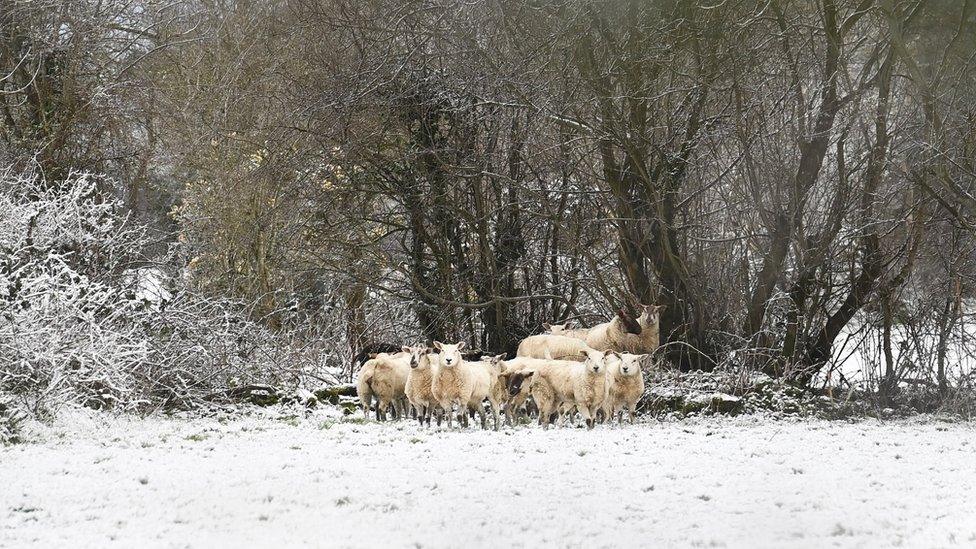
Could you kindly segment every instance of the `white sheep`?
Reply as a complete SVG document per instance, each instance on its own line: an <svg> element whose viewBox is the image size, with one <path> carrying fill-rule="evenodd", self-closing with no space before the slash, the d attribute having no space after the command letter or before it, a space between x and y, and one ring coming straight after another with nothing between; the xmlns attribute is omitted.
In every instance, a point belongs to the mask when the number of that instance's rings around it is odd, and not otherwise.
<svg viewBox="0 0 976 549"><path fill-rule="evenodd" d="M502 370L501 360L506 356L503 354L485 358L480 361L469 362L465 360L459 367L465 376L469 377L472 381L472 391L466 407L478 413L482 424L482 429L486 429L486 417L483 403L487 398L492 412L494 424L494 430L499 430L499 412L501 405L505 402L506 390L500 377Z"/></svg>
<svg viewBox="0 0 976 549"><path fill-rule="evenodd" d="M374 396L371 386L371 380L375 371L375 359L369 359L363 363L357 375L357 392L365 417L368 418L369 416ZM377 409L377 420L379 417L379 413Z"/></svg>
<svg viewBox="0 0 976 549"><path fill-rule="evenodd" d="M569 411L574 406L586 422L588 428L592 429L595 425L596 413L601 407L607 395L606 353L590 349L584 362L545 360L535 366L527 366L512 376L512 382L520 381L520 385L524 385L525 381L529 381L531 394L539 409L540 416L539 421L544 427L548 427L552 414ZM510 394L515 391L515 382L510 387Z"/></svg>
<svg viewBox="0 0 976 549"><path fill-rule="evenodd" d="M591 328L572 328L572 323L569 322L561 324L544 324L543 327L550 335L556 335L584 340L589 332Z"/></svg>
<svg viewBox="0 0 976 549"><path fill-rule="evenodd" d="M455 403L461 414L461 423L465 428L468 424L467 410L475 392L475 384L483 380L470 365L466 366L461 352L465 345L463 341L457 344L445 344L435 340L434 347L439 350L437 363L432 380L432 394L435 400L448 416L448 427L453 428L453 411Z"/></svg>
<svg viewBox="0 0 976 549"><path fill-rule="evenodd" d="M624 409L628 410L631 424L635 422L636 405L644 392L644 382L641 364L649 355L637 355L626 353L622 354L608 358L608 372L609 380L607 397L603 406L604 415L608 420L619 413L618 423L622 423Z"/></svg>
<svg viewBox="0 0 976 549"><path fill-rule="evenodd" d="M433 409L436 405L431 386L434 374L434 362L438 359L431 357L431 349L425 346L408 347L404 346L402 351L410 354L410 370L407 377L405 388L406 397L412 406L421 425L425 422L430 426Z"/></svg>
<svg viewBox="0 0 976 549"><path fill-rule="evenodd" d="M527 337L520 344L517 351L517 356L542 359L549 358L559 360L570 360L581 361L585 359L586 352L590 349L584 341L580 339L550 334L541 334Z"/></svg>
<svg viewBox="0 0 976 549"><path fill-rule="evenodd" d="M405 387L410 368L410 355L406 353L398 353L394 354L380 353L365 363L361 369L357 381L357 389L364 411L367 416L372 399L376 398L376 420L387 420L387 409L392 405L395 417L404 417L406 410L404 403L406 397L405 392Z"/></svg>
<svg viewBox="0 0 976 549"><path fill-rule="evenodd" d="M621 351L625 351L637 354L647 354L654 353L660 345L660 318L661 312L667 307L662 305L641 305L641 314L637 320L642 332L636 336L638 341L631 350L621 349Z"/></svg>

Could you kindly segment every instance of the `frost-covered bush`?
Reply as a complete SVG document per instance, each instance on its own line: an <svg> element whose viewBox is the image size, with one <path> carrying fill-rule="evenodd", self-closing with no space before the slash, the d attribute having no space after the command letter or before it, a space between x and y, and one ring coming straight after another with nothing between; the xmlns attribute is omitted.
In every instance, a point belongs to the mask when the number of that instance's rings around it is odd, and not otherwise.
<svg viewBox="0 0 976 549"><path fill-rule="evenodd" d="M129 221L120 202L110 192L112 182L89 174L75 174L56 184L48 184L37 177L7 173L0 178L0 300L0 392L10 395L15 406L41 418L55 412L59 406L69 402L97 408L143 409L166 406L186 406L219 396L228 390L254 383L299 383L314 370L305 368L310 359L306 346L255 321L244 303L199 295L182 286L163 288L162 276L147 276L147 259L141 255L149 241L144 228Z"/></svg>

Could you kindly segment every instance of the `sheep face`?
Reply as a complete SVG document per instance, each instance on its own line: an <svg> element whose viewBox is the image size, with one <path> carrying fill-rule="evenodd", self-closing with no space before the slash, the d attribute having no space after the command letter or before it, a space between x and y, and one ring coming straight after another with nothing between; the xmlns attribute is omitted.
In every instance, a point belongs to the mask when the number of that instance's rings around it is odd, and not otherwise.
<svg viewBox="0 0 976 549"><path fill-rule="evenodd" d="M463 341L457 344L445 344L435 340L434 345L439 351L439 357L440 365L447 368L451 368L455 367L462 362L463 358L461 352L463 349L465 344Z"/></svg>
<svg viewBox="0 0 976 549"><path fill-rule="evenodd" d="M503 362L507 356L507 353L503 353L498 355L492 356L485 356L482 360L493 366L501 367Z"/></svg>
<svg viewBox="0 0 976 549"><path fill-rule="evenodd" d="M430 367L430 357L431 349L425 346L417 346L413 347L407 346L403 346L402 352L410 354L410 365L411 369L425 369Z"/></svg>
<svg viewBox="0 0 976 549"><path fill-rule="evenodd" d="M619 375L626 377L640 375L641 371L640 365L642 360L646 355L636 355L628 353L624 353L620 356Z"/></svg>
<svg viewBox="0 0 976 549"><path fill-rule="evenodd" d="M511 373L508 379L508 388L509 396L513 397L521 393L524 387L530 385L535 372L534 370L522 370L522 371Z"/></svg>
<svg viewBox="0 0 976 549"><path fill-rule="evenodd" d="M660 315L666 306L650 305L641 305L642 311L641 315L638 319L638 323L642 326L652 326L658 323L660 319Z"/></svg>
<svg viewBox="0 0 976 549"><path fill-rule="evenodd" d="M608 355L613 355L616 353L606 353L596 350L590 349L585 352L587 357L584 363L586 372L592 375L597 375L605 373L607 360Z"/></svg>
<svg viewBox="0 0 976 549"><path fill-rule="evenodd" d="M564 323L562 324L544 324L543 326L549 333L554 334L561 334L572 327L570 323Z"/></svg>

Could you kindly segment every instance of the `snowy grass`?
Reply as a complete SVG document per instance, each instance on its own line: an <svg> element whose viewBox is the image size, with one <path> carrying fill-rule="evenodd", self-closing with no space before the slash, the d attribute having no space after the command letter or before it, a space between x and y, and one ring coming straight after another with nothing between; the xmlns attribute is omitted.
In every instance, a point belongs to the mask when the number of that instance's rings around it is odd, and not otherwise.
<svg viewBox="0 0 976 549"><path fill-rule="evenodd" d="M280 410L257 416L222 419L137 418L74 414L32 435L38 442L0 449L0 547L168 547L295 546L349 547L554 546L804 547L963 546L976 544L976 434L974 424L924 419L878 422L772 421L763 417L705 418L583 430L521 427L500 432L427 430L410 423L381 424L344 420L328 410L302 417Z"/></svg>

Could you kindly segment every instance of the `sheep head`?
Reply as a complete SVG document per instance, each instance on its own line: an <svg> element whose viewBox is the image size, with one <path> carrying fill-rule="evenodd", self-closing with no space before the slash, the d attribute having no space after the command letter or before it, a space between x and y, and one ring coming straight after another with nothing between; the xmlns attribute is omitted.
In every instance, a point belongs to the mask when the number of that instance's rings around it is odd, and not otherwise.
<svg viewBox="0 0 976 549"><path fill-rule="evenodd" d="M543 324L544 329L553 334L560 334L572 328L572 323L567 322L562 324Z"/></svg>
<svg viewBox="0 0 976 549"><path fill-rule="evenodd" d="M643 327L650 327L659 323L661 313L666 309L666 305L647 305L641 304L641 314L637 322Z"/></svg>
<svg viewBox="0 0 976 549"><path fill-rule="evenodd" d="M638 355L627 353L622 353L620 356L620 364L618 369L621 376L633 376L641 374L641 361L649 355Z"/></svg>
<svg viewBox="0 0 976 549"><path fill-rule="evenodd" d="M439 361L441 366L449 368L455 367L462 362L463 358L461 352L464 348L465 344L463 341L456 344L445 344L435 340L434 346L439 352Z"/></svg>
<svg viewBox="0 0 976 549"><path fill-rule="evenodd" d="M523 391L523 387L527 387L531 385L532 380L535 374L535 370L528 369L508 374L508 392L511 397L513 397L519 394Z"/></svg>
<svg viewBox="0 0 976 549"><path fill-rule="evenodd" d="M606 353L593 349L589 349L585 351L587 359L584 362L585 370L588 374L595 375L606 373L606 364L608 355L614 355L613 351Z"/></svg>
<svg viewBox="0 0 976 549"><path fill-rule="evenodd" d="M631 315L627 313L623 307L620 307L617 312L617 317L623 325L626 332L631 334L638 335L641 333L642 329L640 323Z"/></svg>
<svg viewBox="0 0 976 549"><path fill-rule="evenodd" d="M425 346L402 346L402 352L410 354L410 365L411 369L426 368L430 366L430 356L431 349Z"/></svg>

